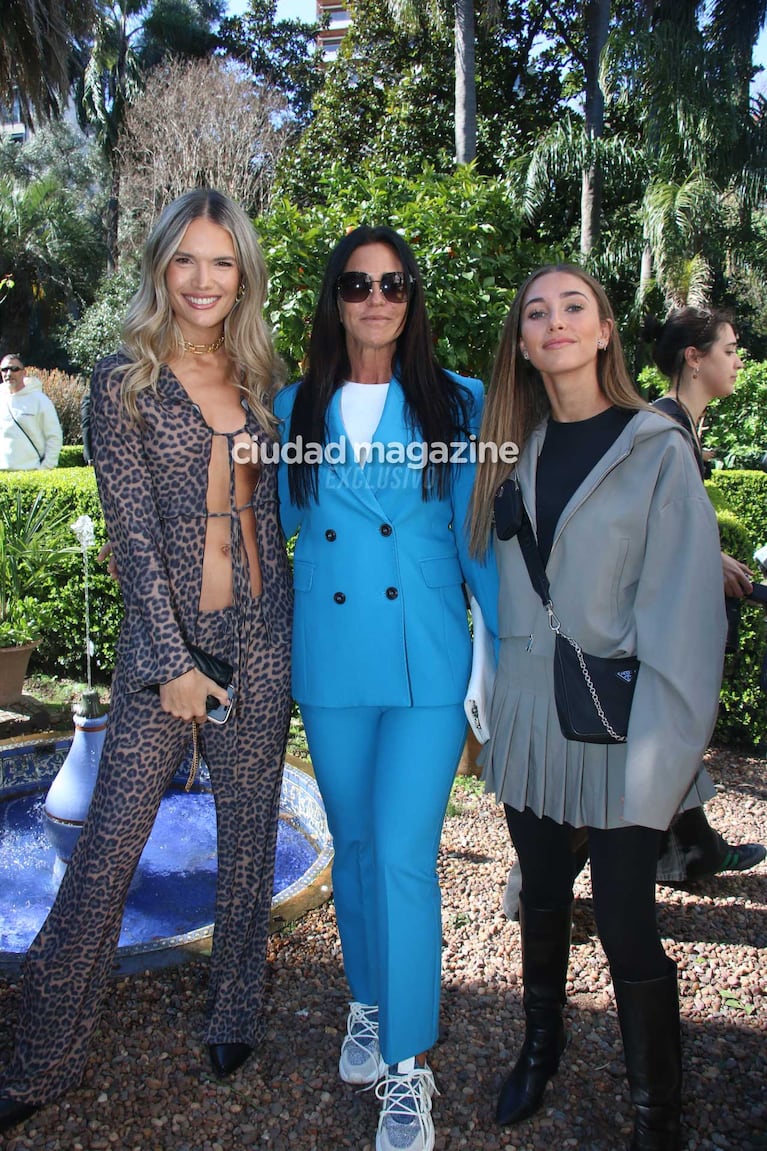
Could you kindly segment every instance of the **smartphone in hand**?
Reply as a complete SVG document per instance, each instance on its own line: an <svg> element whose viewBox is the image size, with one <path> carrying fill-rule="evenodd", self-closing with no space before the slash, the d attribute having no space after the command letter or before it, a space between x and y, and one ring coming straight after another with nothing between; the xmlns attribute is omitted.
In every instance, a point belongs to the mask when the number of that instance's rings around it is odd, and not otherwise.
<svg viewBox="0 0 767 1151"><path fill-rule="evenodd" d="M207 719L211 722L218 725L222 725L227 722L231 713L235 697L233 685L229 684L227 688L227 702L224 706L215 696L208 696L206 702Z"/></svg>

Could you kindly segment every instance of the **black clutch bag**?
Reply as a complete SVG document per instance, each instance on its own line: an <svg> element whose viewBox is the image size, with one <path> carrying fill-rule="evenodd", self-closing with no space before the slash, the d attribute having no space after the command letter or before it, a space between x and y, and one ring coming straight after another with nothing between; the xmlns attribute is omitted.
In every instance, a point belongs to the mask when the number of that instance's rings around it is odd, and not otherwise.
<svg viewBox="0 0 767 1151"><path fill-rule="evenodd" d="M197 670L223 688L228 688L233 681L233 666L226 661L218 657L205 652L194 644L187 643L188 650ZM219 707L219 702L214 696L209 696L206 702L206 706L209 711ZM159 693L160 684L152 685L153 689Z"/></svg>

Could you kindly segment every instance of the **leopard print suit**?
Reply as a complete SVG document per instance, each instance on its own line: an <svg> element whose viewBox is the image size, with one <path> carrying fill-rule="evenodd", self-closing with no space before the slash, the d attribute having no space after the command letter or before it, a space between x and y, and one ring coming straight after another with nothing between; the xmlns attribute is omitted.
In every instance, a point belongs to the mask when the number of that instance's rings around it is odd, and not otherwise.
<svg viewBox="0 0 767 1151"><path fill-rule="evenodd" d="M255 1047L264 1035L262 1003L282 767L290 705L289 668L292 603L289 570L277 515L276 464L264 461L253 497L262 581L262 596L252 597L234 501L234 466L229 450L234 606L215 612L198 612L206 525L207 476L213 433L170 369L162 368L157 387L139 394L140 425L130 422L120 401L119 357L109 357L96 366L91 390L94 459L107 529L114 549L125 606L106 737L89 814L51 912L26 957L14 1055L0 1082L0 1096L41 1105L79 1083L108 983L129 886L164 793L190 745L190 725L162 711L153 687L191 669L186 639L235 666L236 707L226 726L202 725L202 748L210 773L217 813L218 865L215 929L210 968L206 1043L242 1042ZM256 443L269 439L246 408L242 424Z"/></svg>

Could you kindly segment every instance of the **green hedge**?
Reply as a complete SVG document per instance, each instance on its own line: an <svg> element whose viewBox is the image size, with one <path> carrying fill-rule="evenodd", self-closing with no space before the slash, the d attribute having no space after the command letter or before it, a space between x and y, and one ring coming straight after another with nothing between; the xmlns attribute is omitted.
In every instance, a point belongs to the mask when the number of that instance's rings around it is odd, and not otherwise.
<svg viewBox="0 0 767 1151"><path fill-rule="evenodd" d="M72 468L77 467L81 468L85 466L82 445L66 445L62 447L59 457L58 464L58 468Z"/></svg>
<svg viewBox="0 0 767 1151"><path fill-rule="evenodd" d="M93 469L82 467L69 467L46 471L3 473L0 485L0 499L15 500L17 492L21 492L24 505L31 505L40 489L56 492L58 506L74 521L85 513L93 519L97 544L89 552L89 586L91 639L95 648L91 671L102 681L108 678L114 665L116 643L122 614L122 601L118 585L106 573L105 565L97 564L95 558L98 548L105 539L105 529ZM85 635L84 579L82 553L79 549L59 564L35 591L39 603L55 604L56 630L46 634L32 658L30 670L62 675L83 680L86 672ZM72 543L78 543L73 532Z"/></svg>
<svg viewBox="0 0 767 1151"><path fill-rule="evenodd" d="M741 611L739 650L726 656L718 719L714 735L716 743L757 747L767 742L767 700L759 685L759 676L765 649L765 610L761 607L743 600ZM717 512L722 550L756 569L753 553L756 547L767 540L767 476L760 472L752 471L727 472L718 470L706 485Z"/></svg>
<svg viewBox="0 0 767 1151"><path fill-rule="evenodd" d="M17 490L30 505L41 487L56 492L57 501L73 522L81 515L89 514L94 522L97 545L89 553L91 639L95 647L92 666L95 679L103 681L111 674L122 611L119 587L95 560L96 549L106 539L93 468L70 466L47 472L0 472L0 500L14 500ZM767 742L767 702L759 687L759 674L765 647L765 612L760 606L743 603L739 651L726 657L720 711L714 739L721 744L757 746ZM85 623L82 556L79 551L66 558L38 589L40 602L55 604L56 630L45 637L33 658L31 670L83 679L85 674ZM718 472L706 485L717 513L723 550L753 566L753 548L767 541L767 476L760 472Z"/></svg>

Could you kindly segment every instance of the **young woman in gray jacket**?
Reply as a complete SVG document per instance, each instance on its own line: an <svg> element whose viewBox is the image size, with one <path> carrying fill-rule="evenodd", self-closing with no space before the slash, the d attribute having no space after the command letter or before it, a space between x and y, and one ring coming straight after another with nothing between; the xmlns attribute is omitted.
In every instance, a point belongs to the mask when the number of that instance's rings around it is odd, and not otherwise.
<svg viewBox="0 0 767 1151"><path fill-rule="evenodd" d="M496 1111L499 1123L517 1123L537 1110L566 1043L562 1017L570 941L573 876L571 840L574 827L588 828L595 918L613 979L635 1117L632 1151L675 1151L679 1147L681 1065L676 967L661 946L655 916L655 874L660 836L678 810L700 803L711 794L711 784L700 766L716 717L725 635L725 617L716 520L682 430L654 411L638 396L627 372L609 303L601 286L577 267L542 267L521 286L505 325L483 418L481 441L516 440L521 453L515 473L550 585L551 597L562 627L587 653L608 658L635 656L640 662L626 739L619 743L577 742L562 735L554 697L554 631L531 581L516 537L497 542L500 653L491 713L491 737L484 751L485 779L502 803L524 878L520 902L526 1036L518 1060L503 1084ZM511 469L488 462L479 466L472 509L472 547L481 555L491 539L495 495Z"/></svg>

